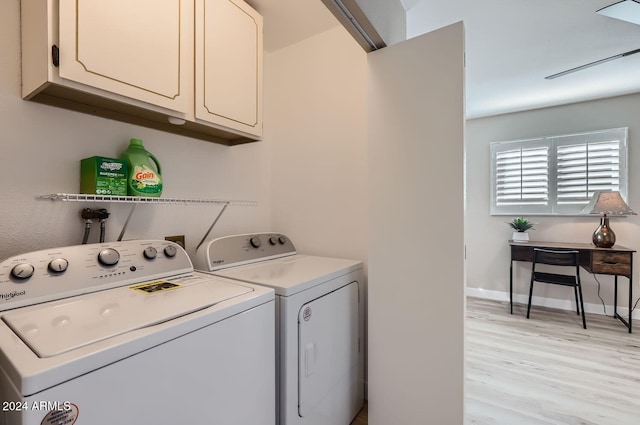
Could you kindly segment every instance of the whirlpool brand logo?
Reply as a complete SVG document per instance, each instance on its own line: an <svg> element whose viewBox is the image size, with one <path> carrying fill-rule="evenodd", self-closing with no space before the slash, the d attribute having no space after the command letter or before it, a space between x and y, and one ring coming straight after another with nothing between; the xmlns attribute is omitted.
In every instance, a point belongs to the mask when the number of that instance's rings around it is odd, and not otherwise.
<svg viewBox="0 0 640 425"><path fill-rule="evenodd" d="M303 317L304 321L308 321L310 320L312 315L312 311L310 307L308 305L303 311Z"/></svg>
<svg viewBox="0 0 640 425"><path fill-rule="evenodd" d="M14 291L6 293L0 293L0 299L7 301L17 297L22 296L26 294L25 290L21 291Z"/></svg>

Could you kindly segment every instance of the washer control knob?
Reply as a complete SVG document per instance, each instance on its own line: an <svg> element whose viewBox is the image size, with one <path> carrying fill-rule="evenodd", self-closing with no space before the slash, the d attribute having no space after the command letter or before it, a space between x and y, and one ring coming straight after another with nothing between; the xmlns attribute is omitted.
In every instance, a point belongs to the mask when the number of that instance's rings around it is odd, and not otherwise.
<svg viewBox="0 0 640 425"><path fill-rule="evenodd" d="M11 273L12 276L19 279L27 279L31 277L34 273L34 266L28 263L19 263L12 268Z"/></svg>
<svg viewBox="0 0 640 425"><path fill-rule="evenodd" d="M151 260L155 259L157 255L157 249L151 246L149 246L144 249L143 254L146 259Z"/></svg>
<svg viewBox="0 0 640 425"><path fill-rule="evenodd" d="M278 238L274 237L276 236L271 236L269 239L270 246L271 245L276 245L278 242Z"/></svg>
<svg viewBox="0 0 640 425"><path fill-rule="evenodd" d="M173 256L174 258L177 253L177 248L173 245L169 245L164 248L164 252L166 256L172 258Z"/></svg>
<svg viewBox="0 0 640 425"><path fill-rule="evenodd" d="M250 238L250 243L253 248L258 248L260 247L262 243L260 238L258 236L254 236Z"/></svg>
<svg viewBox="0 0 640 425"><path fill-rule="evenodd" d="M67 260L63 258L58 258L51 260L48 265L49 272L50 271L54 273L62 273L66 271L67 269L69 264Z"/></svg>
<svg viewBox="0 0 640 425"><path fill-rule="evenodd" d="M278 239L279 243L283 245L286 244L287 240L285 236L280 236Z"/></svg>
<svg viewBox="0 0 640 425"><path fill-rule="evenodd" d="M120 258L120 255L118 251L112 248L105 248L99 252L98 256L98 260L101 264L106 266L110 266L114 265L118 263Z"/></svg>

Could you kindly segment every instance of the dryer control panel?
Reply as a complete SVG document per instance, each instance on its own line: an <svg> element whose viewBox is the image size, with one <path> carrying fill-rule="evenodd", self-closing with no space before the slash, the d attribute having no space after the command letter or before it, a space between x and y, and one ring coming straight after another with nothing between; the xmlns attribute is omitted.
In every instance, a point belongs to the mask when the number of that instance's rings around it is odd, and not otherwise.
<svg viewBox="0 0 640 425"><path fill-rule="evenodd" d="M196 269L209 272L231 267L273 259L296 254L296 249L288 237L280 233L256 233L227 236L215 239L201 246L196 253L194 264Z"/></svg>
<svg viewBox="0 0 640 425"><path fill-rule="evenodd" d="M150 280L163 278L193 271L192 263L184 249L175 243L163 240L132 240L109 243L90 244L55 248L27 253L12 257L0 263L0 311L102 290Z"/></svg>

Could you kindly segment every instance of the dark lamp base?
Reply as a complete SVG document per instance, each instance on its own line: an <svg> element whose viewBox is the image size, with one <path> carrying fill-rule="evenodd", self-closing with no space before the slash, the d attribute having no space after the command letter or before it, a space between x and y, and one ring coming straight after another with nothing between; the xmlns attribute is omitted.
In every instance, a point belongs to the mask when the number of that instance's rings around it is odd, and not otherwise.
<svg viewBox="0 0 640 425"><path fill-rule="evenodd" d="M601 220L600 226L595 231L592 238L593 243L596 247L605 248L610 248L615 244L616 238L615 234L609 226L609 218L605 215Z"/></svg>

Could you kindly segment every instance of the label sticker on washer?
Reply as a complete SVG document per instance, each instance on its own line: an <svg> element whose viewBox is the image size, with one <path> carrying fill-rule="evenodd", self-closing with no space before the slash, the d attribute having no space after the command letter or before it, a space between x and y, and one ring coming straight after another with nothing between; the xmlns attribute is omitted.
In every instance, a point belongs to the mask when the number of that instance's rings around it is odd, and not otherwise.
<svg viewBox="0 0 640 425"><path fill-rule="evenodd" d="M65 408L61 409L50 410L41 422L41 425L71 425L75 424L79 415L79 411L78 406L72 403L64 403Z"/></svg>
<svg viewBox="0 0 640 425"><path fill-rule="evenodd" d="M310 320L312 315L312 311L310 307L308 305L303 311L303 318L305 321L309 321Z"/></svg>
<svg viewBox="0 0 640 425"><path fill-rule="evenodd" d="M128 287L131 289L145 293L150 294L163 291L172 290L180 287L180 285L173 283L165 281L155 281Z"/></svg>

